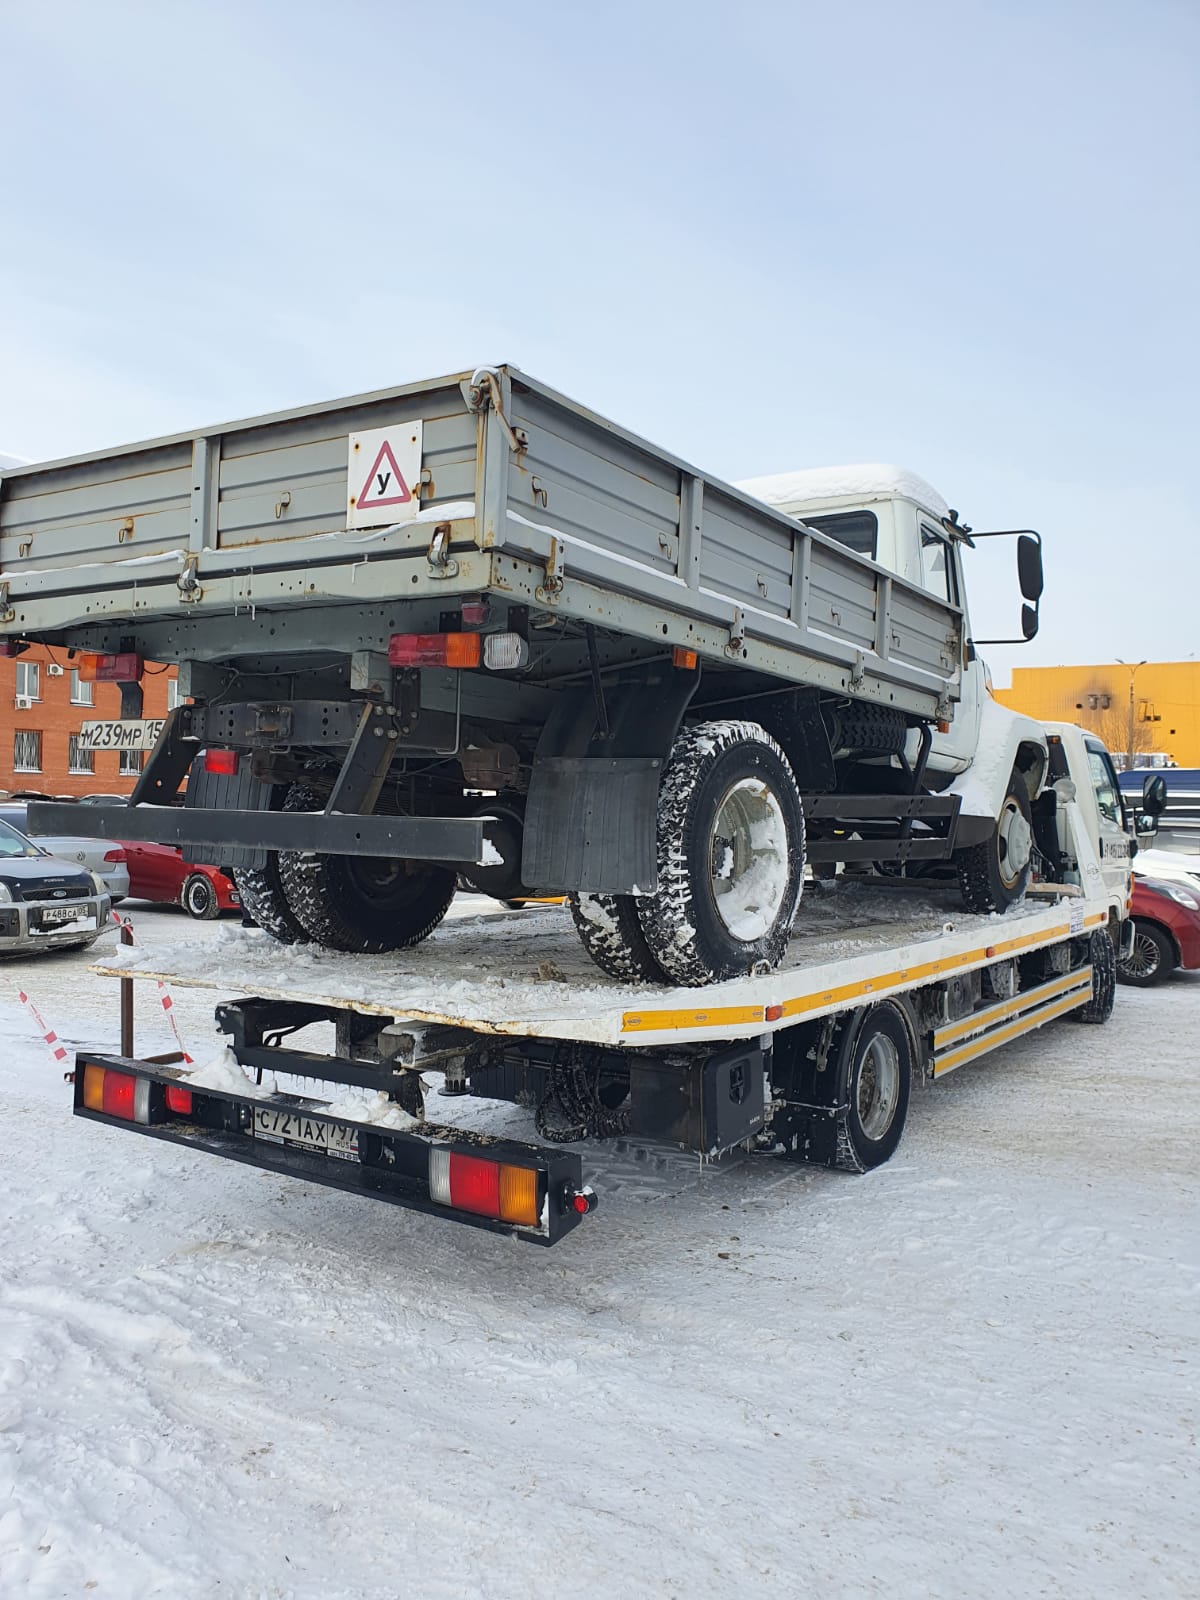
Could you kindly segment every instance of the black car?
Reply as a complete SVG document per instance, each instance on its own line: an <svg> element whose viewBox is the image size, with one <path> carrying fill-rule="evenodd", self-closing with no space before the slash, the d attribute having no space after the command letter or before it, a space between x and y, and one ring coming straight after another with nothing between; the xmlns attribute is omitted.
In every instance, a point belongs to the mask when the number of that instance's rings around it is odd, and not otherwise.
<svg viewBox="0 0 1200 1600"><path fill-rule="evenodd" d="M8 824L0 821L0 954L20 954L51 948L84 948L92 944L107 925L112 903L101 878L75 863L58 860Z"/></svg>

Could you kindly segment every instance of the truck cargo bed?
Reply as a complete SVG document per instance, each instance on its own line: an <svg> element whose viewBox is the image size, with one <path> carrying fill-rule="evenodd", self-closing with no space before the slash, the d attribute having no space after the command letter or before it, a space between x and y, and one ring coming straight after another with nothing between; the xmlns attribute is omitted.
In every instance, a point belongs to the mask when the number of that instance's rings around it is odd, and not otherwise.
<svg viewBox="0 0 1200 1600"><path fill-rule="evenodd" d="M100 651L131 641L150 659L206 661L237 654L240 614L272 612L281 620L261 648L297 652L353 634L352 648L383 648L399 602L437 604L454 596L490 594L563 616L932 718L946 715L958 694L962 655L962 610L568 400L511 367L392 389L0 474L0 633ZM416 443L420 480L394 522L363 528L356 500L360 441L408 429Z"/></svg>

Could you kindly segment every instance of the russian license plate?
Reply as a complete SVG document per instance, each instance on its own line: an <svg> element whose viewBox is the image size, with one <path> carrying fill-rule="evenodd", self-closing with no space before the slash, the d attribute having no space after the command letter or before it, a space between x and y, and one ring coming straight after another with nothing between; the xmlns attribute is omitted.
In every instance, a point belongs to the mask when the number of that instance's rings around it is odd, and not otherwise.
<svg viewBox="0 0 1200 1600"><path fill-rule="evenodd" d="M154 747L164 725L163 719L142 719L138 720L85 721L80 729L79 740L81 748L89 750L149 750Z"/></svg>
<svg viewBox="0 0 1200 1600"><path fill-rule="evenodd" d="M358 1159L357 1128L295 1112L255 1106L252 1129L254 1136L278 1143L299 1145L346 1159Z"/></svg>
<svg viewBox="0 0 1200 1600"><path fill-rule="evenodd" d="M82 913L76 908L71 906L43 908L40 912L37 926L31 928L31 932L54 932L63 924L78 924L80 931L94 930L97 925L94 915Z"/></svg>

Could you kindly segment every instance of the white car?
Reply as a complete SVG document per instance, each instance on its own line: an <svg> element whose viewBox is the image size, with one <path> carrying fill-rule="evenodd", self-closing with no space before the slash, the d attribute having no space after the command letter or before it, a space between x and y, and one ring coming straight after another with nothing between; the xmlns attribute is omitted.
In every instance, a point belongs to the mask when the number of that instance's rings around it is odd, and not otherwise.
<svg viewBox="0 0 1200 1600"><path fill-rule="evenodd" d="M1170 882L1182 882L1194 889L1200 890L1200 852L1183 852L1151 847L1140 847L1132 863L1132 869L1135 875Z"/></svg>
<svg viewBox="0 0 1200 1600"><path fill-rule="evenodd" d="M130 882L126 852L122 845L93 837L66 835L29 835L26 824L27 808L24 802L7 801L0 805L0 820L27 837L61 862L70 863L99 875L113 904L118 903L129 894Z"/></svg>

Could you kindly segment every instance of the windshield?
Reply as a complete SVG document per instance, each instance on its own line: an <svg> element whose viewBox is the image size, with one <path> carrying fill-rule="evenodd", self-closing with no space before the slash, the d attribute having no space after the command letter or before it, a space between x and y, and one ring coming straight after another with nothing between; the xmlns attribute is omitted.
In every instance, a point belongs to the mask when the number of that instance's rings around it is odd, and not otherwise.
<svg viewBox="0 0 1200 1600"><path fill-rule="evenodd" d="M33 858L40 856L45 853L7 823L0 819L0 859Z"/></svg>

